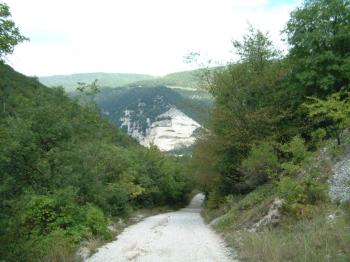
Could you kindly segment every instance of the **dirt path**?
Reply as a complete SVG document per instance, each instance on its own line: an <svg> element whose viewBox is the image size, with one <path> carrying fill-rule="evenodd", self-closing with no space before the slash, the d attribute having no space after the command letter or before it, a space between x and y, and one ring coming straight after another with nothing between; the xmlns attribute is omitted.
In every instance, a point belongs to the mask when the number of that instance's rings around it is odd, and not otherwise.
<svg viewBox="0 0 350 262"><path fill-rule="evenodd" d="M161 261L192 262L210 262L220 262L233 261L229 256L220 237L216 234L204 223L200 213L201 208L204 198L203 194L197 194L193 199L188 207L175 212L162 214L150 217L139 223L129 227L114 241L100 248L97 253L87 260L91 262L126 261L155 262Z"/></svg>

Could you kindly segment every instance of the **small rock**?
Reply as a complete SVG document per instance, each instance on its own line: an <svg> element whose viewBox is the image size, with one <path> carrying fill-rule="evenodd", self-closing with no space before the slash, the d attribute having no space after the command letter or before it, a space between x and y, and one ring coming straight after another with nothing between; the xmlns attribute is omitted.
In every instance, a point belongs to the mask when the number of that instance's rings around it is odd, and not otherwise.
<svg viewBox="0 0 350 262"><path fill-rule="evenodd" d="M281 215L280 212L281 207L282 209L283 203L283 199L275 199L271 206L270 206L268 214L261 219L261 220L256 223L249 229L247 230L250 232L255 232L260 230L264 227L272 226L276 226L279 223Z"/></svg>
<svg viewBox="0 0 350 262"><path fill-rule="evenodd" d="M91 252L92 251L88 250L90 249L84 246L83 246L81 247L80 247L76 254L76 255L78 258L78 259L83 261L88 260L86 259L90 256Z"/></svg>

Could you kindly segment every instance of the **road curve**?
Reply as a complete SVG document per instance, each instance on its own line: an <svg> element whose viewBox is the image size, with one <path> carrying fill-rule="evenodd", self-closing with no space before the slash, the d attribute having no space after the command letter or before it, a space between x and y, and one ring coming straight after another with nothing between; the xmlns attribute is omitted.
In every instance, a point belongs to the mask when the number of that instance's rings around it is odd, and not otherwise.
<svg viewBox="0 0 350 262"><path fill-rule="evenodd" d="M225 247L222 239L207 226L200 215L201 208L204 198L204 194L197 194L193 199L188 207L175 212L162 214L150 217L141 222L127 228L120 234L116 240L98 249L96 253L86 261L93 262L125 262L129 261L148 262L185 262L219 262L234 261L229 256L229 252Z"/></svg>

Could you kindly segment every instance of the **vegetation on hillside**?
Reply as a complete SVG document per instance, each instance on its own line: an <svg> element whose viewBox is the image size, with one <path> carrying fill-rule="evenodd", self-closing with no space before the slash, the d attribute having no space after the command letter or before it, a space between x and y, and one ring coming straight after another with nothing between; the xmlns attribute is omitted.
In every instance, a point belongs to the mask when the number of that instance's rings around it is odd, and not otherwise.
<svg viewBox="0 0 350 262"><path fill-rule="evenodd" d="M11 14L8 5L4 3L0 3L0 56L0 60L3 60L5 55L13 53L14 47L18 44L28 39L20 33L19 29L11 19Z"/></svg>
<svg viewBox="0 0 350 262"><path fill-rule="evenodd" d="M192 165L194 175L208 194L207 207L204 215L210 220L219 215L225 214L216 228L226 235L232 245L238 248L240 258L246 261L345 261L350 258L348 230L347 208L330 202L327 193L327 180L331 173L331 166L346 146L350 117L349 104L350 78L350 2L346 0L307 0L292 13L284 31L285 38L290 48L288 54L284 56L274 48L267 34L251 28L242 41L234 41L233 44L240 58L236 63L228 65L213 72L208 87L214 98L214 103L209 130L201 135L195 147ZM268 228L258 233L250 233L246 231L267 213L269 207L275 198L281 198L284 202L282 211L283 215L280 226L276 228ZM327 215L337 214L334 221L327 224ZM242 235L237 232L243 230Z"/></svg>
<svg viewBox="0 0 350 262"><path fill-rule="evenodd" d="M199 97L191 98L189 93L181 94L172 89L159 85L157 86L152 86L136 87L126 90L122 90L113 88L103 89L96 95L95 100L105 115L115 126L120 127L123 121L120 119L125 117L124 111L127 110L131 111L130 116L131 121L138 124L138 131L141 133L145 133L146 129L150 127L149 124L155 121L158 115L166 112L172 107L176 107L193 119L203 125L208 121L208 117L211 104L211 100L203 95L203 97ZM197 96L202 93L196 92Z"/></svg>
<svg viewBox="0 0 350 262"><path fill-rule="evenodd" d="M63 252L68 252L86 238L107 238L111 235L107 228L108 220L116 216L124 216L134 209L140 207L152 207L162 205L177 205L185 203L187 194L190 190L190 181L178 159L163 156L156 148L144 149L135 141L100 118L94 106L82 107L67 97L63 90L59 88L50 89L43 86L35 79L28 78L15 72L8 66L1 64L0 94L4 102L0 120L0 142L1 213L0 217L1 231L0 238L2 258L10 261L47 259L46 255L53 256L61 256Z"/></svg>
<svg viewBox="0 0 350 262"><path fill-rule="evenodd" d="M201 69L195 69L197 70L186 71L173 73L166 75L162 77L158 77L153 79L139 81L133 84L143 86L161 85L179 87L190 89L197 88L201 81L201 78L205 72L205 70Z"/></svg>
<svg viewBox="0 0 350 262"><path fill-rule="evenodd" d="M87 73L67 75L43 76L39 77L39 81L45 85L49 87L53 87L62 86L67 92L71 92L75 91L78 82L89 83L97 79L101 87L119 87L127 85L136 82L144 80L150 80L156 78L150 75L138 74L116 73L104 73Z"/></svg>
<svg viewBox="0 0 350 262"><path fill-rule="evenodd" d="M134 87L153 86L157 86L161 85L164 86L179 87L187 89L192 89L197 88L205 71L202 69L173 73L160 77L142 74L113 73L88 73L65 75L43 76L39 77L39 81L45 85L51 87L61 86L68 92L74 92L78 81L81 82L89 83L97 79L102 87L117 88L121 88L126 89Z"/></svg>
<svg viewBox="0 0 350 262"><path fill-rule="evenodd" d="M186 203L186 195L190 192L192 184L180 159L165 156L155 147L147 149L140 146L131 138L101 118L96 106L92 101L83 103L77 99L70 99L62 88L48 88L40 83L34 78L30 78L16 72L10 67L0 61L0 146L0 261L69 261L82 241L97 239L107 240L112 236L108 226L113 219L127 216L135 209L166 205L179 206ZM6 43L13 47L22 38L16 33L13 38L1 38L0 51L9 54ZM8 8L4 4L0 5L1 15L7 17ZM10 35L14 28L12 22L10 28L0 28ZM87 86L80 90L85 91Z"/></svg>
<svg viewBox="0 0 350 262"><path fill-rule="evenodd" d="M209 113L212 105L212 97L206 90L198 89L200 74L204 72L203 70L195 70L170 74L163 77L158 78L145 75L119 74L96 73L41 77L38 79L43 83L51 87L60 86L64 87L71 97L82 96L84 99L85 95L75 91L79 83L88 83L96 81L101 88L99 92L94 96L95 101L108 120L117 127L121 127L121 120L124 116L124 110L134 111L131 118L133 122L138 123L138 131L143 134L148 127L147 119L154 121L157 116L165 112L173 105L190 117L202 125L207 125ZM141 102L142 107L139 106Z"/></svg>

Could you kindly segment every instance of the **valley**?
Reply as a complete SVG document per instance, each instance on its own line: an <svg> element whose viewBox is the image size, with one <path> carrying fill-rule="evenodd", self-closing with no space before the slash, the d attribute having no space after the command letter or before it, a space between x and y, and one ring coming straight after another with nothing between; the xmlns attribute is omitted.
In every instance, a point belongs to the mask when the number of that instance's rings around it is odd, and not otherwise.
<svg viewBox="0 0 350 262"><path fill-rule="evenodd" d="M92 77L96 77L101 88L99 92L95 95L94 100L100 108L102 115L114 125L127 133L137 140L142 145L148 147L155 144L161 151L168 152L175 152L179 155L186 154L190 154L190 148L195 141L195 131L205 127L209 118L209 114L212 104L212 97L208 92L202 89L196 88L200 80L198 70L171 74L162 78L153 77L152 79L137 81L145 75L134 75L128 74L128 80L132 80L137 82L120 85L124 82L116 77L123 74L114 74L114 81L111 81L111 74L96 73L61 76L56 76L40 78L38 79L44 83L49 83L64 87L67 91L72 90L73 81L77 81L76 86L78 82L92 81ZM76 92L71 92L72 96L80 95ZM169 83L174 85L166 85Z"/></svg>
<svg viewBox="0 0 350 262"><path fill-rule="evenodd" d="M0 0L0 262L88 262L121 261L156 262L160 261L217 262L236 261L259 262L309 262L350 261L350 0L262 1L201 1L197 4L186 1L97 1L30 1ZM253 23L241 24L251 18Z"/></svg>

